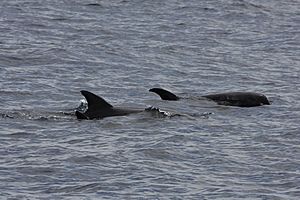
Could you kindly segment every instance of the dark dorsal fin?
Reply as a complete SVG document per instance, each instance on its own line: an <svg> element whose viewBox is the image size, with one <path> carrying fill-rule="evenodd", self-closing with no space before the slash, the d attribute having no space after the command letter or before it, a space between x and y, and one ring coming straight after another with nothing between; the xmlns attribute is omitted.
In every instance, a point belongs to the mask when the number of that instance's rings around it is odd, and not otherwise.
<svg viewBox="0 0 300 200"><path fill-rule="evenodd" d="M113 106L108 103L102 98L90 92L82 90L81 93L86 99L88 103L88 108L97 109L112 108Z"/></svg>
<svg viewBox="0 0 300 200"><path fill-rule="evenodd" d="M153 88L148 91L153 92L157 94L161 97L162 100L174 100L174 101L179 99L179 97L178 97L174 94L168 91L161 88Z"/></svg>

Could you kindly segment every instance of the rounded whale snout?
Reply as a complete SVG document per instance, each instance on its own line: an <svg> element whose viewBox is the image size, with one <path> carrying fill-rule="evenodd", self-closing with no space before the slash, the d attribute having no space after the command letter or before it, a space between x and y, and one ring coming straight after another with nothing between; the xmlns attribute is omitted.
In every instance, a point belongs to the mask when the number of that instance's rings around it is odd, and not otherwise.
<svg viewBox="0 0 300 200"><path fill-rule="evenodd" d="M270 101L268 99L265 95L261 95L261 98L260 99L261 105L270 105Z"/></svg>

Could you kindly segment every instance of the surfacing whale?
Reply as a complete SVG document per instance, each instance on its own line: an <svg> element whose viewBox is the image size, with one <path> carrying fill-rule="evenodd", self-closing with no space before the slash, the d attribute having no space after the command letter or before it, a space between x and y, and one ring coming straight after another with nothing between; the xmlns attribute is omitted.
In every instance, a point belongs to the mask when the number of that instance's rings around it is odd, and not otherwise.
<svg viewBox="0 0 300 200"><path fill-rule="evenodd" d="M139 109L134 109L126 108L114 107L102 98L90 92L83 90L82 89L81 93L85 98L87 101L88 105L88 109L83 113L79 111L75 111L75 116L76 114L77 119L85 119L89 120L94 119L99 119L107 117L116 116L122 116L134 113L138 113L143 111L145 110Z"/></svg>
<svg viewBox="0 0 300 200"><path fill-rule="evenodd" d="M259 93L249 92L228 92L224 93L220 93L201 96L209 100L211 100L215 102L220 105L232 106L245 107L250 107L266 105L270 105L270 103L268 99L265 95ZM179 97L171 92L163 89L161 88L153 88L148 91L158 94L163 100L171 100L175 101L180 99L183 97Z"/></svg>
<svg viewBox="0 0 300 200"><path fill-rule="evenodd" d="M79 106L75 112L77 119L84 119L88 120L97 119L101 119L106 117L119 116L123 116L135 113L145 112L149 112L153 116L160 118L161 117L169 117L180 116L180 114L173 113L168 111L165 111L155 107L151 106L144 109L123 108L119 107L114 107L102 98L90 92L83 90L82 89L81 93L85 98L87 102L87 109L84 112L83 110L86 106L82 105Z"/></svg>

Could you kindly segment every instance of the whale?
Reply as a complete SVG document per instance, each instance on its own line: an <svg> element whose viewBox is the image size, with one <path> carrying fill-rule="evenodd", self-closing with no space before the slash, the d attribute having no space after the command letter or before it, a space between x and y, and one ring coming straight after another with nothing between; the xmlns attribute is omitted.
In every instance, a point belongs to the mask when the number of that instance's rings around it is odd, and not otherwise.
<svg viewBox="0 0 300 200"><path fill-rule="evenodd" d="M225 92L223 93L210 94L201 96L203 100L203 98L213 101L220 105L230 106L247 107L252 107L266 105L270 105L270 103L268 99L265 95L259 93L251 92ZM180 97L171 92L161 88L153 88L148 91L155 93L160 96L162 100L176 101L184 98Z"/></svg>
<svg viewBox="0 0 300 200"><path fill-rule="evenodd" d="M122 116L129 115L129 114L142 112L145 110L143 109L137 109L129 108L115 107L110 104L101 97L98 96L90 92L85 90L80 90L81 93L85 98L87 102L87 109L85 112L81 112L77 110L75 112L76 117L81 120L86 119L84 120L101 119L107 117L118 116Z"/></svg>

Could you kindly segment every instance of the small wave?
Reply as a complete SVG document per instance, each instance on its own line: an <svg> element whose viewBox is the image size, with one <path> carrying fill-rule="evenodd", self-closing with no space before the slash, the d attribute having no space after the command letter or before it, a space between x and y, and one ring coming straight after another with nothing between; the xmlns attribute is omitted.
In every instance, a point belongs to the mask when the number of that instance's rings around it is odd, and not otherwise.
<svg viewBox="0 0 300 200"><path fill-rule="evenodd" d="M27 91L16 91L4 90L0 90L0 94L4 96L9 95L31 95L33 94Z"/></svg>
<svg viewBox="0 0 300 200"><path fill-rule="evenodd" d="M181 116L181 115L177 113L173 113L168 111L160 110L162 109L155 107L152 106L148 107L144 110L151 113L152 114L154 114L152 115L159 118L162 117L170 117Z"/></svg>
<svg viewBox="0 0 300 200"><path fill-rule="evenodd" d="M59 187L59 186L51 188L44 192L49 193L72 193L94 190L94 189L99 187L99 184L97 183L87 183L89 184L77 185L69 186Z"/></svg>
<svg viewBox="0 0 300 200"><path fill-rule="evenodd" d="M0 114L1 118L8 118L13 119L14 117L4 113L2 113Z"/></svg>
<svg viewBox="0 0 300 200"><path fill-rule="evenodd" d="M90 4L86 4L85 6L94 7L102 7L102 5L98 3L88 3Z"/></svg>
<svg viewBox="0 0 300 200"><path fill-rule="evenodd" d="M30 137L35 134L32 133L23 131L18 131L20 132L17 132L9 134L10 137L22 138L29 137Z"/></svg>

